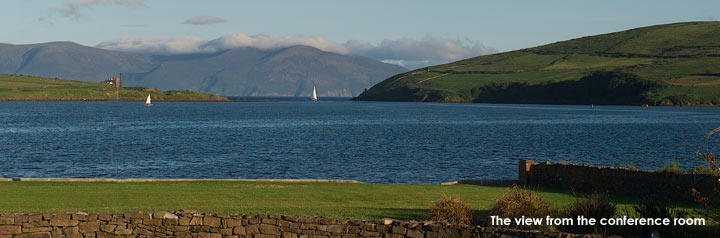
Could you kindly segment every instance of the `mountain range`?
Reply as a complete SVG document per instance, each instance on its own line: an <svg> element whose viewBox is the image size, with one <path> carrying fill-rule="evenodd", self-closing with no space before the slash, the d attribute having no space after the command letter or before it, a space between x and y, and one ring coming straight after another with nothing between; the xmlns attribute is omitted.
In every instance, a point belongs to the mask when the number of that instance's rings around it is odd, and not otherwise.
<svg viewBox="0 0 720 238"><path fill-rule="evenodd" d="M237 48L202 54L162 55L152 55L122 52L85 46L71 42L52 42L48 43L22 45L0 44L0 74L18 74L96 82L100 82L122 73L122 86L133 86L151 87L163 90L191 90L227 96L307 96L315 86L320 96L355 96L376 83L395 74L406 72L405 68L364 57L338 54L324 51L308 46L295 46L277 49Z"/></svg>
<svg viewBox="0 0 720 238"><path fill-rule="evenodd" d="M687 22L651 26L563 41L536 47L471 58L447 64L427 67L396 75L376 85L356 98L356 100L507 103L582 104L720 105L720 21L705 22Z"/></svg>

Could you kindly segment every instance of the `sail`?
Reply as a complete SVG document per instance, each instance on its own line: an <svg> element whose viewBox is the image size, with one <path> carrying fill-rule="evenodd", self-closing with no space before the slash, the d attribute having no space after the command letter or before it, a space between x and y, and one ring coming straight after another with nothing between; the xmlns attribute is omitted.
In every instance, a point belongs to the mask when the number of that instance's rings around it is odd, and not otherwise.
<svg viewBox="0 0 720 238"><path fill-rule="evenodd" d="M311 96L311 100L313 101L317 101L317 95L315 87L313 87L312 95Z"/></svg>
<svg viewBox="0 0 720 238"><path fill-rule="evenodd" d="M149 105L151 104L151 99L150 94L149 94L146 100L146 104Z"/></svg>

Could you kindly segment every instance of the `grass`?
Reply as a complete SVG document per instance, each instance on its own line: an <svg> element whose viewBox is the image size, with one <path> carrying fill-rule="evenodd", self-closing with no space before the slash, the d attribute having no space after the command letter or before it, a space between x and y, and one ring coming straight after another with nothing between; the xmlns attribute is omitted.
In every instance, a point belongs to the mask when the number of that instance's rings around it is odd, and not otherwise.
<svg viewBox="0 0 720 238"><path fill-rule="evenodd" d="M115 100L115 87L109 84L47 78L18 75L0 75L0 100L76 100L80 101L87 100ZM157 101L225 101L228 99L214 95L190 91L186 90L182 91L161 91L153 88L133 87L122 87L120 90L120 100L133 101L144 101L148 94L151 94L153 99Z"/></svg>
<svg viewBox="0 0 720 238"><path fill-rule="evenodd" d="M635 74L645 79L668 82L668 87L659 90L650 99L658 104L686 105L695 104L716 105L720 104L720 70L716 69L720 61L720 46L715 42L720 42L720 22L688 22L673 24L659 25L600 35L586 37L520 50L476 57L442 65L431 66L406 73L379 83L358 97L359 100L394 100L405 98L406 101L434 101L471 102L475 98L468 93L471 89L497 83L525 82L533 84L555 81L577 80L596 71L618 71ZM682 101L674 100L679 97L687 99ZM406 88L414 90L395 90L399 88Z"/></svg>
<svg viewBox="0 0 720 238"><path fill-rule="evenodd" d="M676 173L686 173L686 171L682 169L679 165L676 160L672 159L674 160L667 161L662 168L658 170L659 172Z"/></svg>
<svg viewBox="0 0 720 238"><path fill-rule="evenodd" d="M0 194L5 194L0 201L0 213L19 212L49 212L86 211L97 213L112 213L132 211L172 211L180 209L189 209L217 213L248 214L296 214L345 218L377 219L386 217L407 220L428 220L429 209L432 205L447 196L460 199L474 211L476 222L483 221L495 202L508 188L502 187L463 185L377 184L363 184L324 182L245 182L223 181L161 182L24 182L0 182ZM545 189L539 193L553 207L561 207L574 202L574 197L570 191ZM633 205L642 203L639 199L623 197L611 197L612 201L618 204L619 211L625 208L631 210ZM677 205L685 209L693 209L697 206Z"/></svg>

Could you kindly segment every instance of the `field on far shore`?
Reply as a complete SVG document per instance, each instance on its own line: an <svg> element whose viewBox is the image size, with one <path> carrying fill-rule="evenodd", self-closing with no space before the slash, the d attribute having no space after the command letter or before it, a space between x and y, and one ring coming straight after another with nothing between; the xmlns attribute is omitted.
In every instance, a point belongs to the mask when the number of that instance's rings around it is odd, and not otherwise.
<svg viewBox="0 0 720 238"><path fill-rule="evenodd" d="M106 83L100 83L48 78L18 75L4 75L0 74L0 101L96 101L115 100L116 96L116 90L114 86ZM144 101L149 93L154 101L227 101L227 98L222 97L215 95L185 90L180 91L176 90L167 91L163 91L151 88L135 87L122 87L120 90L120 96L119 100L128 101Z"/></svg>
<svg viewBox="0 0 720 238"><path fill-rule="evenodd" d="M445 196L455 197L462 200L475 211L476 222L481 222L497 200L508 188L504 187L464 185L397 184L377 184L322 182L256 182L234 181L142 182L53 182L0 182L0 194L6 194L0 201L0 213L23 212L60 212L87 211L93 213L114 213L134 211L152 212L185 209L197 210L202 212L234 214L271 214L328 216L336 218L348 218L371 219L389 218L407 220L426 220L430 206ZM541 196L554 206L561 207L571 203L575 199L570 191L545 189L541 191ZM611 197L618 205L618 212L628 209L634 204L640 203L639 199L619 197ZM686 209L697 208L689 205L679 205Z"/></svg>

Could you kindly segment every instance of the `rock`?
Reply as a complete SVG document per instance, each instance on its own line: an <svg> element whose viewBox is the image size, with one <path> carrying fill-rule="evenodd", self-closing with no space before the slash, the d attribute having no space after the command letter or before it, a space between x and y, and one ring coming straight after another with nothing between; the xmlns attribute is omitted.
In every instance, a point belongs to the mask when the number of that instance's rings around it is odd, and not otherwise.
<svg viewBox="0 0 720 238"><path fill-rule="evenodd" d="M199 233L198 236L198 238L222 238L222 236L221 234L213 233Z"/></svg>
<svg viewBox="0 0 720 238"><path fill-rule="evenodd" d="M25 223L29 221L29 215L25 214L14 214L14 219L16 224L20 224Z"/></svg>
<svg viewBox="0 0 720 238"><path fill-rule="evenodd" d="M37 222L42 221L42 215L40 214L31 214L33 215L28 215L28 222Z"/></svg>
<svg viewBox="0 0 720 238"><path fill-rule="evenodd" d="M422 232L421 231L413 230L408 230L406 236L406 237L411 238L423 238L424 236Z"/></svg>
<svg viewBox="0 0 720 238"><path fill-rule="evenodd" d="M153 236L154 234L155 233L151 231L146 229L141 228L138 228L134 229L133 233L139 235Z"/></svg>
<svg viewBox="0 0 720 238"><path fill-rule="evenodd" d="M221 219L216 217L212 217L206 216L203 219L203 225L213 227L220 227L221 225Z"/></svg>
<svg viewBox="0 0 720 238"><path fill-rule="evenodd" d="M53 219L51 220L50 221L50 225L56 227L77 226L79 222L80 221L74 220L57 220Z"/></svg>
<svg viewBox="0 0 720 238"><path fill-rule="evenodd" d="M77 220L86 221L88 217L89 214L88 213L83 211L80 211L73 214L71 214L71 218L75 220Z"/></svg>
<svg viewBox="0 0 720 238"><path fill-rule="evenodd" d="M112 216L108 214L99 214L98 216L98 220L105 221L110 221L112 218Z"/></svg>
<svg viewBox="0 0 720 238"><path fill-rule="evenodd" d="M53 214L52 213L51 220L71 220L71 214L67 213L62 213L64 214Z"/></svg>
<svg viewBox="0 0 720 238"><path fill-rule="evenodd" d="M233 233L237 235L243 235L243 236L247 234L246 232L246 228L242 226L237 226L233 228Z"/></svg>
<svg viewBox="0 0 720 238"><path fill-rule="evenodd" d="M342 225L328 225L327 227L327 231L333 233L340 234L338 233L343 233L345 230Z"/></svg>
<svg viewBox="0 0 720 238"><path fill-rule="evenodd" d="M188 217L180 217L178 221L178 224L184 226L190 225L190 220L192 220Z"/></svg>
<svg viewBox="0 0 720 238"><path fill-rule="evenodd" d="M246 228L246 233L249 234L258 234L260 233L259 228L259 226L257 225L248 225Z"/></svg>
<svg viewBox="0 0 720 238"><path fill-rule="evenodd" d="M151 217L151 215L146 213L140 212L128 212L130 213L125 213L122 215L126 218L147 219L150 219Z"/></svg>
<svg viewBox="0 0 720 238"><path fill-rule="evenodd" d="M102 225L100 226L100 230L104 232L113 232L114 230L117 226L118 225L108 224L106 225Z"/></svg>
<svg viewBox="0 0 720 238"><path fill-rule="evenodd" d="M51 233L49 232L39 232L35 233L26 233L16 236L16 238L49 238L51 237Z"/></svg>
<svg viewBox="0 0 720 238"><path fill-rule="evenodd" d="M63 229L63 234L79 234L79 228L74 226L72 227L67 227Z"/></svg>
<svg viewBox="0 0 720 238"><path fill-rule="evenodd" d="M195 217L192 217L189 223L189 225L202 225L202 217L197 216L193 216Z"/></svg>
<svg viewBox="0 0 720 238"><path fill-rule="evenodd" d="M15 218L11 216L4 216L0 217L0 224L4 224L11 225L15 223Z"/></svg>
<svg viewBox="0 0 720 238"><path fill-rule="evenodd" d="M223 219L223 227L230 228L240 226L242 225L242 221L238 219L225 218L227 219Z"/></svg>
<svg viewBox="0 0 720 238"><path fill-rule="evenodd" d="M274 225L264 224L260 224L259 229L262 234L280 235L281 233L278 228L278 227Z"/></svg>
<svg viewBox="0 0 720 238"><path fill-rule="evenodd" d="M95 232L100 230L100 221L91 221L89 222L83 222L78 224L79 231L82 233L88 233Z"/></svg>
<svg viewBox="0 0 720 238"><path fill-rule="evenodd" d="M115 229L115 231L113 233L117 235L128 235L132 234L133 230L131 229L127 229L122 228L118 229Z"/></svg>
<svg viewBox="0 0 720 238"><path fill-rule="evenodd" d="M43 232L47 232L52 231L52 228L50 227L23 227L22 231L26 233Z"/></svg>
<svg viewBox="0 0 720 238"><path fill-rule="evenodd" d="M401 226L392 226L391 229L391 233L398 234L404 234L402 235L406 234L407 229Z"/></svg>
<svg viewBox="0 0 720 238"><path fill-rule="evenodd" d="M22 232L21 227L22 226L12 225L0 225L0 235L8 235L19 234Z"/></svg>
<svg viewBox="0 0 720 238"><path fill-rule="evenodd" d="M276 225L277 220L272 218L262 218L261 221L261 223L267 224Z"/></svg>

